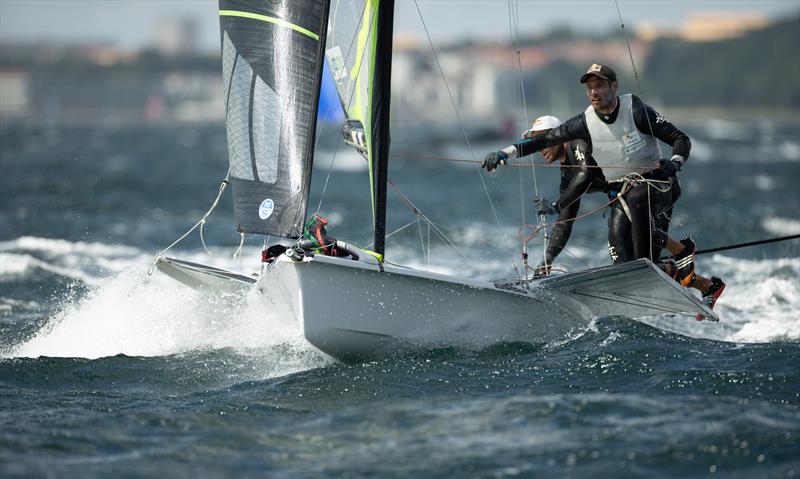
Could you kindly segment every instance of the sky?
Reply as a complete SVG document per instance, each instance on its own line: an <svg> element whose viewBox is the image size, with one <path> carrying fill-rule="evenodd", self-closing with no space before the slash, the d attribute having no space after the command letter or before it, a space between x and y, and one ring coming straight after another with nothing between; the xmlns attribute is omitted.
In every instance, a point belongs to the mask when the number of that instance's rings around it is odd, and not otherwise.
<svg viewBox="0 0 800 479"><path fill-rule="evenodd" d="M200 29L201 44L197 49L209 51L219 48L218 1L211 0L0 0L0 41L19 40L33 41L40 40L76 43L91 41L105 41L121 47L136 48L151 45L160 19L164 17L194 17ZM510 37L508 0L419 0L418 4L433 40L440 43L464 39L483 39L506 40ZM640 21L661 25L678 25L692 12L759 12L770 18L800 14L800 0L617 0L626 28L632 30ZM517 0L519 28L523 36L547 31L558 25L567 25L578 31L606 31L618 27L619 21L614 0ZM425 38L414 0L397 0L395 33L408 33Z"/></svg>

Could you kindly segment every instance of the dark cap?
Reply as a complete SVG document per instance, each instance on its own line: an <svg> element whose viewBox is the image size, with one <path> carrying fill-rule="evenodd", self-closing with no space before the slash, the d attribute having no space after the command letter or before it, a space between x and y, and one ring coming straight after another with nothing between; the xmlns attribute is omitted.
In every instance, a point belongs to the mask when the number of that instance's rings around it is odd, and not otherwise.
<svg viewBox="0 0 800 479"><path fill-rule="evenodd" d="M607 66L595 63L590 66L585 74L581 76L580 83L586 83L589 77L593 75L608 81L617 81L617 76L614 70Z"/></svg>

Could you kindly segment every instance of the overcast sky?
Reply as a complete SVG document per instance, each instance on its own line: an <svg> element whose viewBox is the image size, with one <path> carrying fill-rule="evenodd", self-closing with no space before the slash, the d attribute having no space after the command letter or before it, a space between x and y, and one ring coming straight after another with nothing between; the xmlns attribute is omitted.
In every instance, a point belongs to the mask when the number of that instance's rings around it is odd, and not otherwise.
<svg viewBox="0 0 800 479"><path fill-rule="evenodd" d="M49 40L73 42L106 41L125 47L139 47L152 44L159 19L166 16L196 18L202 38L201 50L219 49L218 1L211 0L0 0L0 40ZM464 38L509 39L508 0L419 0L419 5L434 41L441 42ZM800 14L800 0L618 0L626 28L632 30L640 21L672 26L680 24L689 13L698 11L759 12L771 18ZM604 31L619 25L614 0L518 0L520 32L524 35L548 30L557 25L568 25L576 30ZM413 0L397 0L395 32L424 35Z"/></svg>

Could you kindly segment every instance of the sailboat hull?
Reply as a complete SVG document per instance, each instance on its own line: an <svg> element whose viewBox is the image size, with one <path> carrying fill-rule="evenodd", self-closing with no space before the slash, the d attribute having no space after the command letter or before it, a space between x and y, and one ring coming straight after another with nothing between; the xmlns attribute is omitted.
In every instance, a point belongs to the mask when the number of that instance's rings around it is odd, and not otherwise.
<svg viewBox="0 0 800 479"><path fill-rule="evenodd" d="M215 294L244 294L253 288L269 314L296 326L308 341L321 351L344 361L362 360L433 347L457 347L482 348L496 343L517 341L539 343L561 339L572 330L584 327L593 317L615 315L632 318L673 316L694 322L696 314L718 322L714 312L646 259L555 276L529 282L494 283L466 279L391 265L380 266L374 258L365 254L360 261L312 254L296 261L283 254L257 279L207 266L170 258L159 258L158 268L170 276L199 291Z"/></svg>
<svg viewBox="0 0 800 479"><path fill-rule="evenodd" d="M513 291L496 288L492 283L457 279L449 276L386 265L382 272L376 264L315 255L300 261L280 260L255 284L267 308L285 317L296 318L305 337L317 348L339 359L348 360L373 358L415 349L442 346L482 347L505 341L543 342L562 337L569 331L587 324L593 314L579 302L559 292L549 291Z"/></svg>

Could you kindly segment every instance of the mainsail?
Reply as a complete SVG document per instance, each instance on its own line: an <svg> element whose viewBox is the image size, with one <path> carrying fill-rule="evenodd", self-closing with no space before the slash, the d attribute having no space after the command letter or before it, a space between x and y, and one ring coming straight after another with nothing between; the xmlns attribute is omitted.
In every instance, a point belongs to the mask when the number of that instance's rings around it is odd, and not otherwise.
<svg viewBox="0 0 800 479"><path fill-rule="evenodd" d="M219 0L223 61L223 74L231 183L234 191L234 208L238 231L293 237L301 235L307 207L322 67L328 15L328 0L293 0L289 2L251 2L232 0Z"/></svg>
<svg viewBox="0 0 800 479"><path fill-rule="evenodd" d="M375 230L374 250L382 257L384 250L386 206L386 186L388 167L391 66L394 0L333 0L331 8L331 17L326 52L327 61L348 120L345 125L344 133L348 142L365 154L369 163L372 195L373 218Z"/></svg>

